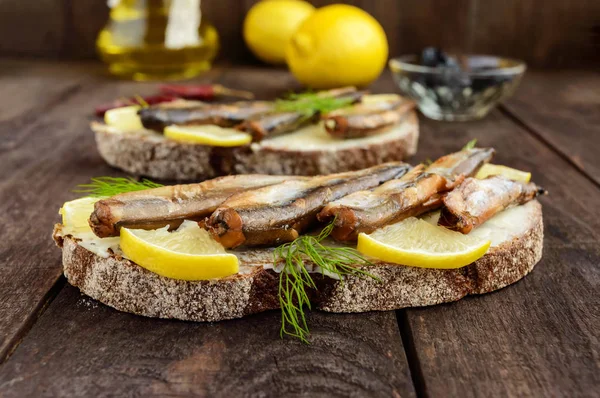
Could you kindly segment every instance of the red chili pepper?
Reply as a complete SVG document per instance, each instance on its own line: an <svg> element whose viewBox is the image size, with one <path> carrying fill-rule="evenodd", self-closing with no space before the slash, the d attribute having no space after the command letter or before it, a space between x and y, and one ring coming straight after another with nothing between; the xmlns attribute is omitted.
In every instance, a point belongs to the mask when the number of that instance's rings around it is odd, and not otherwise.
<svg viewBox="0 0 600 398"><path fill-rule="evenodd" d="M158 94L160 95L155 95L143 97L138 96L129 98L121 98L109 103L104 104L96 107L95 112L97 116L102 117L106 111L116 108L127 106L136 105L151 105L166 102L170 102L178 99L178 96L166 94Z"/></svg>
<svg viewBox="0 0 600 398"><path fill-rule="evenodd" d="M164 85L160 86L161 93L169 95L174 95L182 98L209 101L215 99L216 97L223 96L237 97L247 99L254 99L254 94L247 91L229 89L221 85L203 84L205 85Z"/></svg>

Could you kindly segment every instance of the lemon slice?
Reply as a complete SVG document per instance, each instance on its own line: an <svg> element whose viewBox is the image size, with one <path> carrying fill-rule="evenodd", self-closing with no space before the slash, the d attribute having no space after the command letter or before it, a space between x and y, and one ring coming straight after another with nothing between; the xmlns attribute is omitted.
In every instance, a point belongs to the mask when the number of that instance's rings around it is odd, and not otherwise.
<svg viewBox="0 0 600 398"><path fill-rule="evenodd" d="M225 249L218 242L214 241L208 232L200 228L196 222L186 221L176 230L170 233L167 227L155 230L140 230L121 228L120 237L121 237L120 246L126 258L154 273L170 278L190 281L220 278L237 273L239 268L238 260L235 255L226 253Z"/></svg>
<svg viewBox="0 0 600 398"><path fill-rule="evenodd" d="M371 105L369 104L377 104L384 101L396 101L400 99L401 98L399 95L395 94L372 94L368 95L365 95L361 98L360 103Z"/></svg>
<svg viewBox="0 0 600 398"><path fill-rule="evenodd" d="M179 126L173 125L165 128L164 135L168 138L180 141L213 146L228 147L240 146L249 144L252 139L252 135L229 128L224 128L214 125L188 126Z"/></svg>
<svg viewBox="0 0 600 398"><path fill-rule="evenodd" d="M478 172L475 177L479 179L483 179L489 176L500 175L512 180L526 183L530 181L531 177L531 173L527 172L501 165L489 164L484 164Z"/></svg>
<svg viewBox="0 0 600 398"><path fill-rule="evenodd" d="M70 236L77 239L77 243L82 247L103 258L107 258L119 251L119 237L100 238L95 235L89 225L88 220L94 209L94 203L103 198L84 197L73 201L65 202L59 212L62 217L62 221L63 227L60 233L61 236Z"/></svg>
<svg viewBox="0 0 600 398"><path fill-rule="evenodd" d="M99 198L85 197L73 201L65 202L59 212L62 217L62 223L70 232L74 233L91 232L91 229L88 222L90 216L94 209L94 203L99 200Z"/></svg>
<svg viewBox="0 0 600 398"><path fill-rule="evenodd" d="M424 220L411 217L398 223L390 225L376 231L369 235L361 233L358 238L357 250L366 255L388 262L404 265L427 268L442 268L446 269L459 268L469 264L483 256L487 251L491 242L466 235L431 224Z"/></svg>
<svg viewBox="0 0 600 398"><path fill-rule="evenodd" d="M130 131L139 130L144 128L141 122L141 119L137 113L140 108L141 107L133 105L134 106L129 106L112 109L107 111L104 116L105 123L110 126L117 128L123 131Z"/></svg>

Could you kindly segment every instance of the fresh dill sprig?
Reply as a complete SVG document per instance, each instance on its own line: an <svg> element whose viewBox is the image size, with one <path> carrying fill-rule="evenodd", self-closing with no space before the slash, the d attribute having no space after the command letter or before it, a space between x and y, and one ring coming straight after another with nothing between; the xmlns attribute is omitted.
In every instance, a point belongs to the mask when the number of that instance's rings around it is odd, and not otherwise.
<svg viewBox="0 0 600 398"><path fill-rule="evenodd" d="M277 99L275 102L275 110L282 112L297 112L302 114L307 117L311 117L318 113L324 114L332 111L341 108L351 105L355 100L355 98L349 97L332 97L313 92L307 92L298 94L294 93L288 95L287 99Z"/></svg>
<svg viewBox="0 0 600 398"><path fill-rule="evenodd" d="M143 97L137 94L133 97L142 108L146 108L150 106Z"/></svg>
<svg viewBox="0 0 600 398"><path fill-rule="evenodd" d="M474 139L470 141L461 149L463 150L467 150L472 149L476 146L477 140L478 139Z"/></svg>
<svg viewBox="0 0 600 398"><path fill-rule="evenodd" d="M301 236L293 241L277 247L274 252L274 266L277 267L279 262L283 260L283 267L280 272L278 292L281 309L282 321L280 332L281 338L285 334L295 337L308 344L309 331L304 311L305 306L311 309L311 305L307 289L317 289L316 285L304 263L309 262L316 266L322 275L337 276L342 284L344 276L349 275L364 278L369 277L379 281L378 277L356 267L363 265L373 265L353 248L327 246L321 243L332 231L334 226L334 221L325 227L318 236Z"/></svg>
<svg viewBox="0 0 600 398"><path fill-rule="evenodd" d="M79 184L73 192L83 194L83 196L96 197L108 197L123 193L143 190L161 187L164 185L145 179L138 181L130 177L126 178L114 177L97 177L91 178L91 182L87 184Z"/></svg>

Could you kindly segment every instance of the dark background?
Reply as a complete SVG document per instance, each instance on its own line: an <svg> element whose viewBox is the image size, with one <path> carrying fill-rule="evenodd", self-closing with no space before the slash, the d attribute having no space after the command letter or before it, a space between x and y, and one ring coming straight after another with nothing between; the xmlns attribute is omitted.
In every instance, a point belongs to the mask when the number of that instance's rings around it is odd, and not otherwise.
<svg viewBox="0 0 600 398"><path fill-rule="evenodd" d="M390 46L390 56L419 51L425 46L433 45L456 51L503 55L524 59L530 66L547 68L600 66L600 0L356 0L343 2L359 6L378 18L386 31ZM0 0L0 56L19 56L70 59L87 59L95 57L95 37L106 21L109 12L105 0ZM203 13L218 29L222 44L218 60L239 63L258 63L245 47L241 34L242 22L247 10L258 0L202 0ZM313 4L320 6L341 1L313 0Z"/></svg>

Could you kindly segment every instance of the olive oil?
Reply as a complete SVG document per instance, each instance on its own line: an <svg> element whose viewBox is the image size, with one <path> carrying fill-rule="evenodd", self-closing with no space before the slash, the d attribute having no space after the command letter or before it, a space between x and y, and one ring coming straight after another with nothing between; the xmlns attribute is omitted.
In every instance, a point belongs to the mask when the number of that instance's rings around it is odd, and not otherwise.
<svg viewBox="0 0 600 398"><path fill-rule="evenodd" d="M111 0L108 5L112 5L109 22L100 33L97 40L97 49L102 60L109 65L110 72L118 76L138 80L171 80L189 78L209 69L219 47L218 35L215 27L202 19L200 0Z"/></svg>

